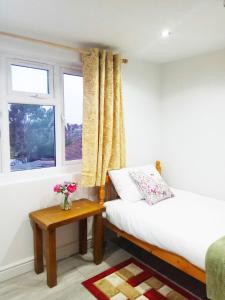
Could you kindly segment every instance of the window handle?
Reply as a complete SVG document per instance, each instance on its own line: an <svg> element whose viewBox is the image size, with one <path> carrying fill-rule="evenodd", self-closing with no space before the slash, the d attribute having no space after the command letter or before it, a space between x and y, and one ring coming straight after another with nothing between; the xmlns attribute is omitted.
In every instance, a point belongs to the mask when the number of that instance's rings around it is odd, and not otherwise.
<svg viewBox="0 0 225 300"><path fill-rule="evenodd" d="M39 94L32 94L31 97L40 98Z"/></svg>
<svg viewBox="0 0 225 300"><path fill-rule="evenodd" d="M36 98L42 99L46 98L41 95L36 93L34 94L32 94L31 97Z"/></svg>

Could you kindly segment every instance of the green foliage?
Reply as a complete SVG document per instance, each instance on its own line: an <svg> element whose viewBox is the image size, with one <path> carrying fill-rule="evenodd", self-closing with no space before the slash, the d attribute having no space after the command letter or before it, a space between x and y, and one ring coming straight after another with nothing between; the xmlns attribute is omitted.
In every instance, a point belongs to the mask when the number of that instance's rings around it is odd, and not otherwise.
<svg viewBox="0 0 225 300"><path fill-rule="evenodd" d="M54 159L55 155L55 131L54 106L46 106L26 104L9 104L9 117L10 135L11 157L22 160L25 162L29 162L40 159L45 159L49 158Z"/></svg>

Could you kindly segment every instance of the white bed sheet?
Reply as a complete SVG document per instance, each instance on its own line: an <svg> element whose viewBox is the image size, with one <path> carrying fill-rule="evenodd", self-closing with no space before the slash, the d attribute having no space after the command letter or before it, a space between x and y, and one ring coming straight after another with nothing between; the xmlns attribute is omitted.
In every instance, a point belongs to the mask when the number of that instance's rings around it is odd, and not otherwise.
<svg viewBox="0 0 225 300"><path fill-rule="evenodd" d="M173 189L175 197L162 201L150 207L144 200L133 202L128 202L120 199L111 201L105 203L106 211L106 217L109 221L120 229L142 240L166 250L170 251L183 257L193 264L204 270L205 270L205 258L208 247L215 241L225 235L225 201L218 200L211 198L202 196L189 192L177 189Z"/></svg>

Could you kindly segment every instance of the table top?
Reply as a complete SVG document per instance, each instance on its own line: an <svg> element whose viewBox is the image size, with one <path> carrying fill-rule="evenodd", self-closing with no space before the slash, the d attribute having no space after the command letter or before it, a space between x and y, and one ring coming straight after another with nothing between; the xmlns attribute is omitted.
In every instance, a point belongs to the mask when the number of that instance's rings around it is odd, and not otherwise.
<svg viewBox="0 0 225 300"><path fill-rule="evenodd" d="M72 209L66 211L61 209L60 205L49 207L32 212L29 215L30 219L37 223L42 229L49 229L54 228L70 223L74 221L101 213L105 208L96 201L92 201L87 199L81 199L73 201Z"/></svg>

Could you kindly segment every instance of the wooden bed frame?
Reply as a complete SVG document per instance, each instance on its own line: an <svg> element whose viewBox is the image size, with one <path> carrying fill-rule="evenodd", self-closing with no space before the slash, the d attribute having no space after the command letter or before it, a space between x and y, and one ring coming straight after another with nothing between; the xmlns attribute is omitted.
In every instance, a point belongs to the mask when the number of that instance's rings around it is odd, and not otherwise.
<svg viewBox="0 0 225 300"><path fill-rule="evenodd" d="M141 248L152 254L168 263L187 274L204 283L206 282L205 272L196 266L192 264L184 258L178 255L168 251L162 249L153 245L143 241L121 230L111 223L106 219L103 220L103 225L117 234L122 237L128 240ZM119 198L111 181L107 174L107 178L105 186L101 186L99 189L99 198L100 204L104 205L104 201L110 201ZM161 175L161 168L160 161L156 161L156 168Z"/></svg>

